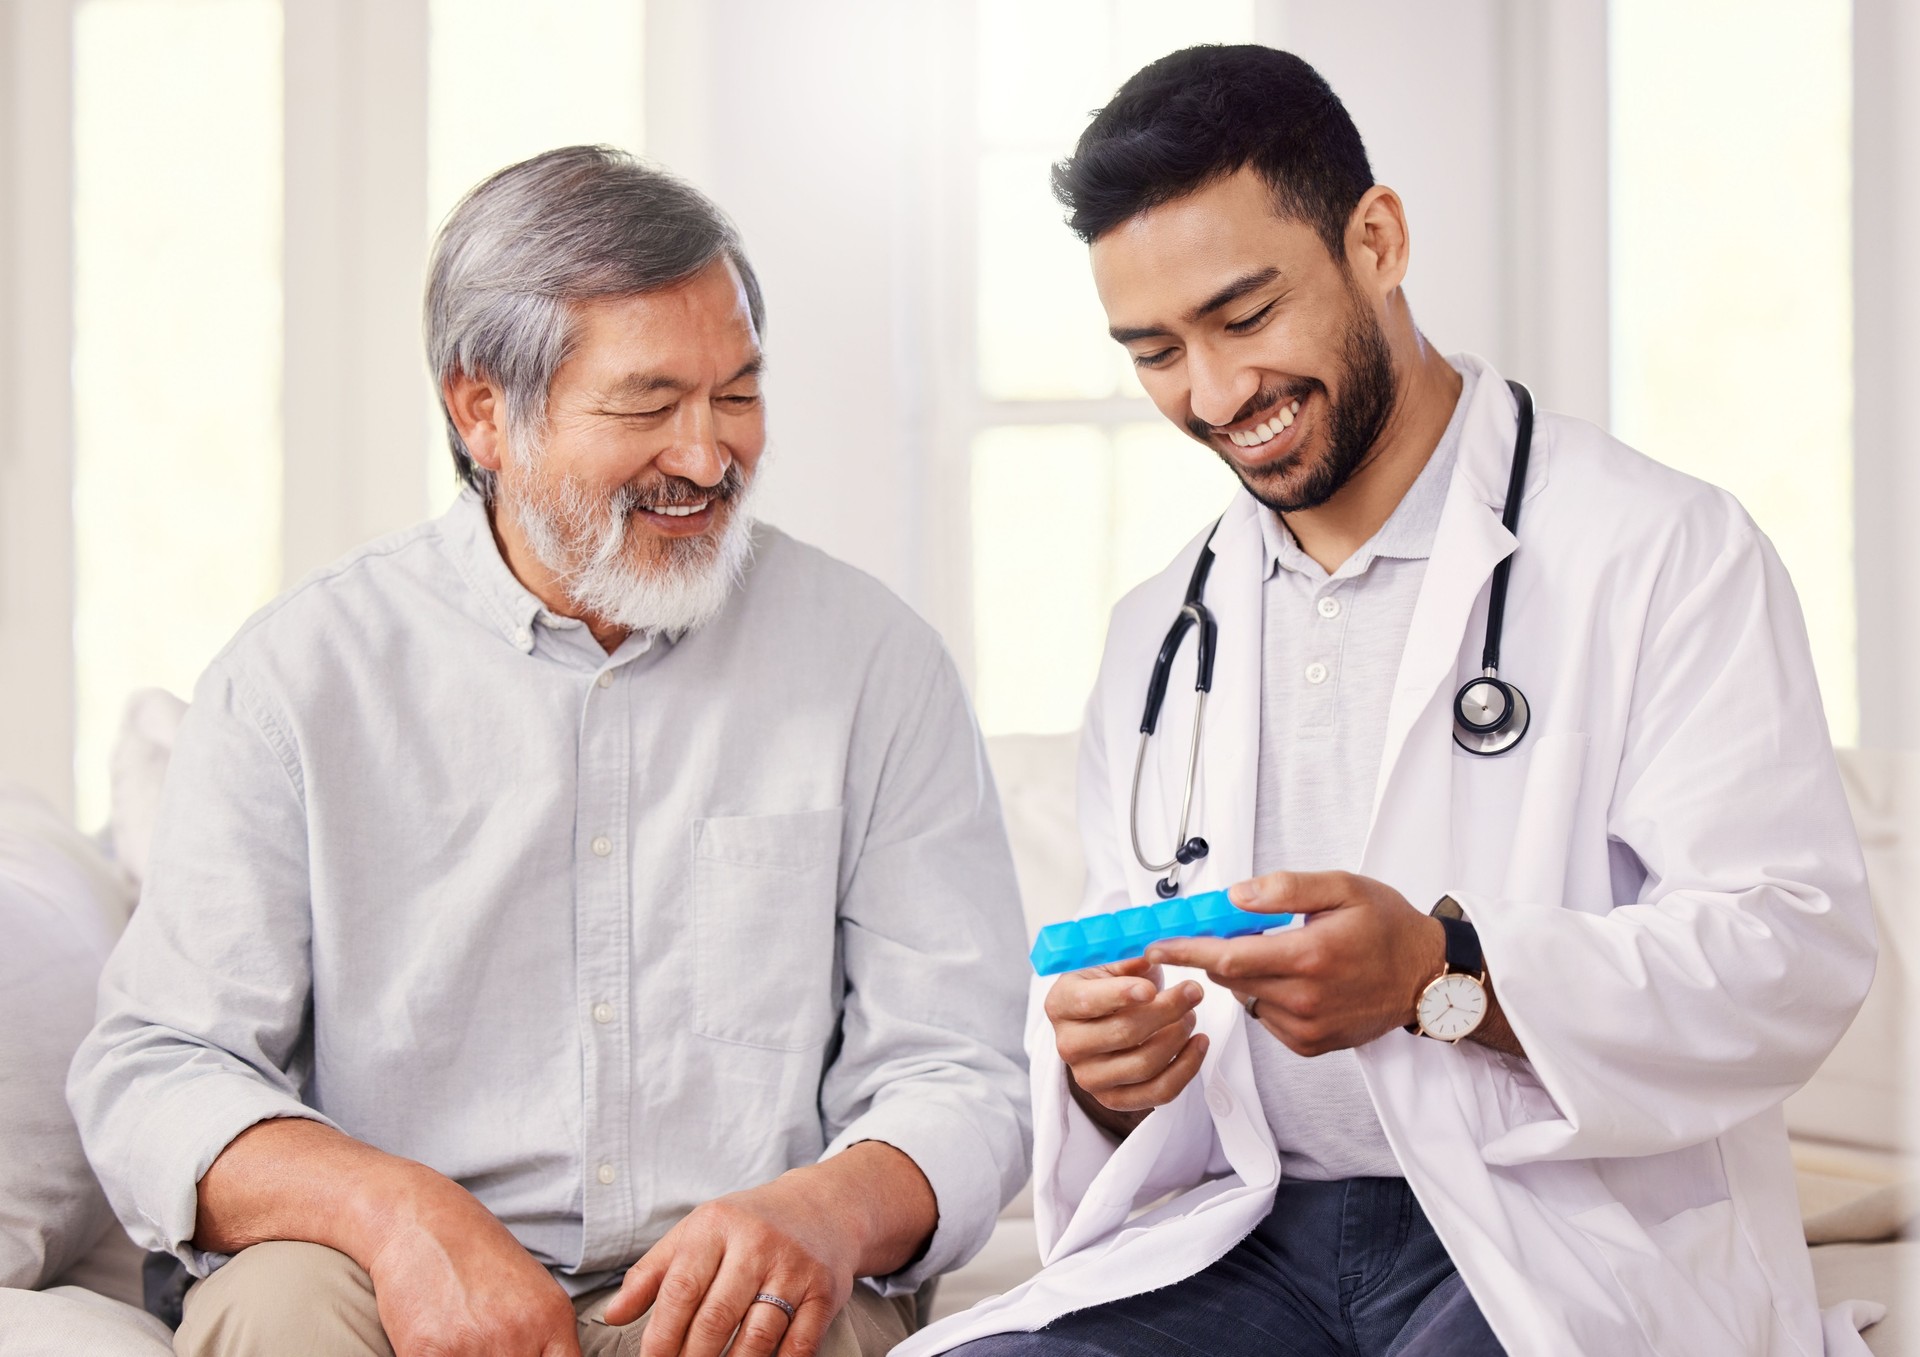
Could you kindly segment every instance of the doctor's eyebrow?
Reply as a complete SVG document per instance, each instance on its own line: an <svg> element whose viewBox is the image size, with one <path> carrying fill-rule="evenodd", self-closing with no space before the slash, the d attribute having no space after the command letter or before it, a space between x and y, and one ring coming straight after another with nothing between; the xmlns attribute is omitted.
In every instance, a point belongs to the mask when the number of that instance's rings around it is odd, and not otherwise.
<svg viewBox="0 0 1920 1357"><path fill-rule="evenodd" d="M1187 312L1183 319L1190 324L1200 321L1278 279L1282 273L1276 266L1248 273L1228 283L1198 306ZM1172 332L1162 326L1114 327L1109 330L1110 337L1122 344L1144 339L1169 337Z"/></svg>
<svg viewBox="0 0 1920 1357"><path fill-rule="evenodd" d="M1224 286L1199 306L1190 311L1185 318L1188 323L1196 322L1226 307L1276 280L1280 275L1280 269L1272 266L1246 274Z"/></svg>

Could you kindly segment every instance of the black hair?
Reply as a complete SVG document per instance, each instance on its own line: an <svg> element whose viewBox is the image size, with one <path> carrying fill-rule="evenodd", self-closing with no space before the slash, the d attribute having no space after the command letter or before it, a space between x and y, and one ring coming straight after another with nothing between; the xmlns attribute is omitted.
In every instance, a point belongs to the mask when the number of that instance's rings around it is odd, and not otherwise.
<svg viewBox="0 0 1920 1357"><path fill-rule="evenodd" d="M1354 208L1374 182L1363 141L1344 105L1314 68L1293 54L1259 45L1189 47L1156 60L1129 78L1082 134L1071 156L1053 167L1053 193L1068 210L1068 225L1087 243L1126 220L1251 166L1270 187L1277 212L1314 227L1336 260L1345 261L1344 234Z"/></svg>

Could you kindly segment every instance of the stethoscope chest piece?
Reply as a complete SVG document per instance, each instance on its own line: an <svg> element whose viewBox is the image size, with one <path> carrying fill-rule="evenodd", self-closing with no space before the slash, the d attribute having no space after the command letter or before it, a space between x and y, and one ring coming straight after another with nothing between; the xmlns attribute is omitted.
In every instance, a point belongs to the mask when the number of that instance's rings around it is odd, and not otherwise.
<svg viewBox="0 0 1920 1357"><path fill-rule="evenodd" d="M1516 686L1489 674L1472 679L1459 690L1454 703L1454 740L1463 749L1473 754L1487 756L1503 753L1515 746L1525 736L1530 720L1530 709L1524 695Z"/></svg>

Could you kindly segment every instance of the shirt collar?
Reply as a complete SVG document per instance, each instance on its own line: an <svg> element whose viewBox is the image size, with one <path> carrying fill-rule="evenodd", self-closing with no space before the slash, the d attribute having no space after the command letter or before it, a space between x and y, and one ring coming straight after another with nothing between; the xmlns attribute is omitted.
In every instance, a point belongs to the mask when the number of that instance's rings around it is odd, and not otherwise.
<svg viewBox="0 0 1920 1357"><path fill-rule="evenodd" d="M1282 568L1318 578L1346 579L1365 572L1376 558L1424 559L1430 556L1458 457L1465 415L1475 388L1477 373L1455 364L1463 379L1462 389L1445 430L1418 476L1384 524L1330 576L1304 552L1277 513L1264 509L1258 515L1265 551L1266 579Z"/></svg>
<svg viewBox="0 0 1920 1357"><path fill-rule="evenodd" d="M534 651L536 626L556 631L585 629L582 621L552 613L513 573L501 554L493 532L489 510L477 492L467 487L439 521L439 531L448 555L480 602L491 623L507 641L525 654Z"/></svg>

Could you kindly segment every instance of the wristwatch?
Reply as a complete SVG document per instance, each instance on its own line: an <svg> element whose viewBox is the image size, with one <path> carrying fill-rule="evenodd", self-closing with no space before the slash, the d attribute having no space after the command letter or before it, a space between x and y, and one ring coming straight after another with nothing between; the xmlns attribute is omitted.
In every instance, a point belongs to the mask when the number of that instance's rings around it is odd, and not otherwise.
<svg viewBox="0 0 1920 1357"><path fill-rule="evenodd" d="M1445 931L1445 962L1442 972L1425 986L1417 1001L1415 1020L1407 1026L1407 1031L1452 1044L1463 1040L1477 1030L1486 1017L1489 1006L1485 966L1476 930L1466 919L1462 907L1450 896L1444 896L1431 912Z"/></svg>

